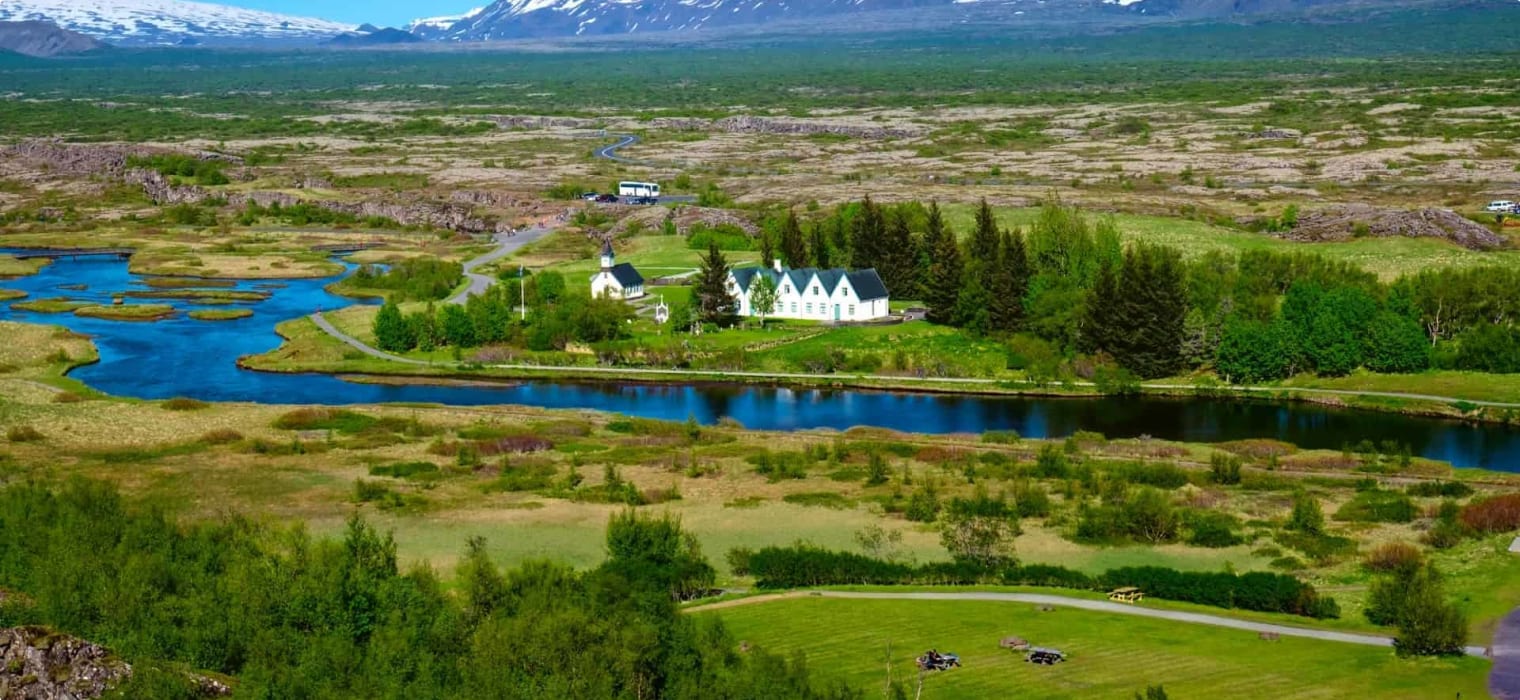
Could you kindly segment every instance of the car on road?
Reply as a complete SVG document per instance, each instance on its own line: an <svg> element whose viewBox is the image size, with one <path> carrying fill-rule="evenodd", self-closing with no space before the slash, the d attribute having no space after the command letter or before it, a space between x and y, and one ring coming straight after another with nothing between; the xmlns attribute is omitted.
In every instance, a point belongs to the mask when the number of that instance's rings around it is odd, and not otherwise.
<svg viewBox="0 0 1520 700"><path fill-rule="evenodd" d="M629 199L629 203L637 205L651 205L658 204L659 200L658 197L642 196L644 197L635 197Z"/></svg>
<svg viewBox="0 0 1520 700"><path fill-rule="evenodd" d="M600 195L595 192L587 192L580 195L580 199L587 201L596 201Z"/></svg>
<svg viewBox="0 0 1520 700"><path fill-rule="evenodd" d="M1516 203L1509 200L1497 200L1489 203L1486 209L1488 212L1499 213L1512 213L1516 211Z"/></svg>
<svg viewBox="0 0 1520 700"><path fill-rule="evenodd" d="M620 200L617 195L609 194L601 194L596 196L594 201L601 203L616 203Z"/></svg>

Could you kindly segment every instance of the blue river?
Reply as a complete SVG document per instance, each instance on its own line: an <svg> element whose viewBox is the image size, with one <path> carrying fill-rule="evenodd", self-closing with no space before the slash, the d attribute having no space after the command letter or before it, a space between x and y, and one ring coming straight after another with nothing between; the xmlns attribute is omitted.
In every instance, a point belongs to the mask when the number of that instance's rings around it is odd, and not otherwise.
<svg viewBox="0 0 1520 700"><path fill-rule="evenodd" d="M1520 429L1300 404L1190 398L1061 398L923 394L884 391L803 389L751 385L528 381L482 386L381 385L353 383L325 375L288 375L245 371L236 366L237 357L266 352L281 344L274 325L291 318L355 303L324 291L331 279L236 282L236 289L270 291L268 300L242 304L255 315L234 321L196 321L181 313L166 322L135 323L26 312L0 301L0 319L61 325L91 336L100 350L100 362L74 370L71 376L109 394L149 399L183 396L206 400L329 405L399 402L475 405L510 404L597 410L672 420L693 417L708 424L726 416L754 429L781 430L875 426L926 434L1011 429L1027 437L1061 437L1083 429L1115 437L1151 436L1162 439L1209 442L1253 438L1279 439L1308 448L1337 449L1366 440L1404 444L1415 454L1464 466L1520 472ZM145 288L123 260L107 257L60 258L35 275L0 282L0 287L27 291L32 299L63 296L109 305L113 293ZM206 308L171 299L183 311ZM86 285L84 290L60 288L66 285Z"/></svg>

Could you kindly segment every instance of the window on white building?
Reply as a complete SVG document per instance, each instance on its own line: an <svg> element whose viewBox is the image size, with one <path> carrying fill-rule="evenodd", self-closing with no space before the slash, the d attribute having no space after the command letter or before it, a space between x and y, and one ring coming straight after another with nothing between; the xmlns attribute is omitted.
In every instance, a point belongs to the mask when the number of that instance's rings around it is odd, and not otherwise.
<svg viewBox="0 0 1520 700"><path fill-rule="evenodd" d="M813 288L813 295L817 296L818 295L820 294L820 288L818 285L814 285Z"/></svg>
<svg viewBox="0 0 1520 700"><path fill-rule="evenodd" d="M790 305L790 311L795 314L797 311L797 303L793 301Z"/></svg>
<svg viewBox="0 0 1520 700"><path fill-rule="evenodd" d="M848 308L848 312L850 316L854 316L856 312L855 307L855 305L849 305Z"/></svg>
<svg viewBox="0 0 1520 700"><path fill-rule="evenodd" d="M783 294L791 294L790 284L784 284L782 290Z"/></svg>
<svg viewBox="0 0 1520 700"><path fill-rule="evenodd" d="M812 314L813 310L813 304L811 303L807 303L806 306L806 313Z"/></svg>

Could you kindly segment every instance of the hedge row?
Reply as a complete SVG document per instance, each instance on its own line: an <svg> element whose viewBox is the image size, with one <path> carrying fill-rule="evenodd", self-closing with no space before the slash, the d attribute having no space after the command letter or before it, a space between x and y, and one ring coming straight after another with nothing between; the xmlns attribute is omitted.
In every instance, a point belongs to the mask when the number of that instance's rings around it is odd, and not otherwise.
<svg viewBox="0 0 1520 700"><path fill-rule="evenodd" d="M1221 572L1187 572L1159 567L1129 567L1114 569L1095 577L1062 567L1041 565L1017 565L989 568L968 562L943 562L918 565L882 560L851 552L835 551L807 545L795 545L788 547L768 547L756 551L736 550L729 555L737 573L754 575L758 588L772 589L838 585L965 585L984 584L1046 586L1099 591L1128 586L1138 587L1150 597L1228 608L1293 614L1323 619L1339 617L1339 608L1334 599L1320 596L1312 586L1286 574L1255 572L1238 575Z"/></svg>

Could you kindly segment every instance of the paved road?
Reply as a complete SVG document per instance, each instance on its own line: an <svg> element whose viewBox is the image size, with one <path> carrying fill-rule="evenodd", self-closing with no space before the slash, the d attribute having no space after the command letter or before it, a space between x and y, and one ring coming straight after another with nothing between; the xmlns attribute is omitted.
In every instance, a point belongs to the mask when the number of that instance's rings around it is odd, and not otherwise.
<svg viewBox="0 0 1520 700"><path fill-rule="evenodd" d="M1494 636L1493 645L1493 654L1494 664L1490 673L1488 685L1491 695L1497 700L1520 700L1520 607L1506 616L1499 624Z"/></svg>
<svg viewBox="0 0 1520 700"><path fill-rule="evenodd" d="M473 272L475 268L508 256L524 246L538 240L551 232L551 228L544 226L535 226L513 234L499 233L494 236L497 247L488 253L463 263L464 274L470 283L465 289L446 301L452 304L462 304L471 296L483 293L497 281L494 277Z"/></svg>
<svg viewBox="0 0 1520 700"><path fill-rule="evenodd" d="M809 591L728 601L686 609L690 611L765 602L785 598L816 596L830 598L861 599L1016 602L1065 607L1236 629L1245 631L1275 633L1279 635L1370 646L1391 647L1394 641L1388 637L1256 622L1208 614L1158 609L1112 602L1047 594L980 592L877 592ZM1482 657L1486 655L1484 647L1468 646L1465 650L1468 655Z"/></svg>
<svg viewBox="0 0 1520 700"><path fill-rule="evenodd" d="M594 157L631 165L654 166L659 165L651 161L629 158L616 153L620 149L638 143L640 139L635 135L620 135L618 141L612 144L601 147L593 151ZM657 198L657 204L694 203L698 198L693 195L668 195Z"/></svg>

